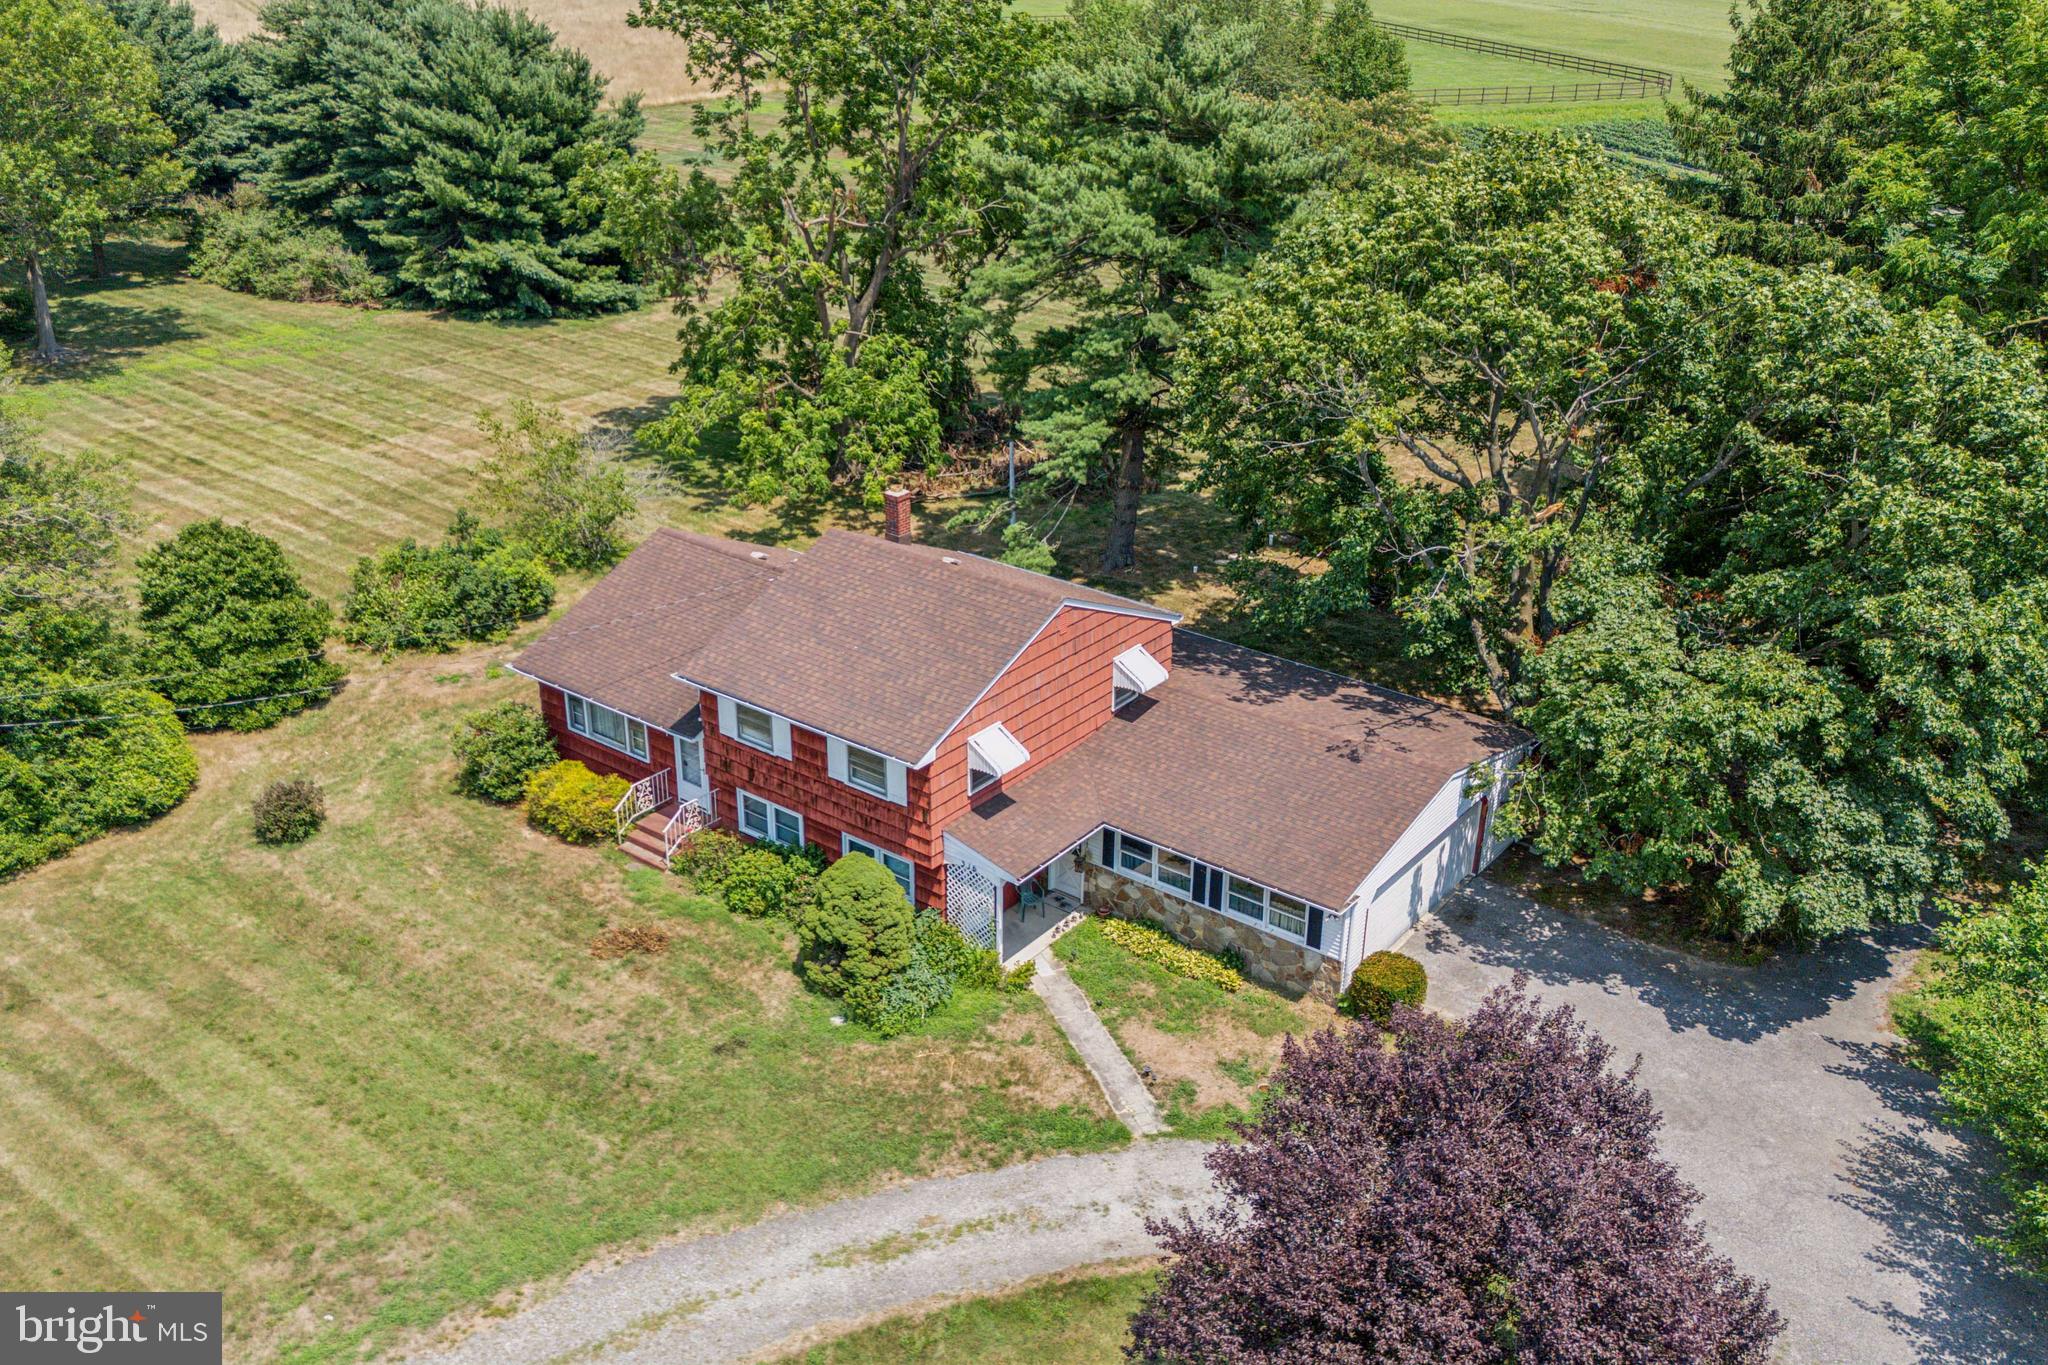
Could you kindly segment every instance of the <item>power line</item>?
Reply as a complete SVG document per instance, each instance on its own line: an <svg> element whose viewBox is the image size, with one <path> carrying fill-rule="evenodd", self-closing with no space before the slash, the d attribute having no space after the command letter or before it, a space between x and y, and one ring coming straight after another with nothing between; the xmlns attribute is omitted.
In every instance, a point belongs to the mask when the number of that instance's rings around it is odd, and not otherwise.
<svg viewBox="0 0 2048 1365"><path fill-rule="evenodd" d="M254 704L271 700L333 692L346 685L344 680L323 686L211 703L204 703L169 708L174 715ZM84 724L161 714L158 710L150 709L92 716L31 721L0 723L0 730L35 729Z"/></svg>
<svg viewBox="0 0 2048 1365"><path fill-rule="evenodd" d="M0 704L78 692L91 692L111 690L153 682L214 675L232 670L224 668L200 669L79 684L36 691L0 695ZM235 667L232 671L244 671L249 668L294 663L320 658L325 654L323 650L256 661Z"/></svg>

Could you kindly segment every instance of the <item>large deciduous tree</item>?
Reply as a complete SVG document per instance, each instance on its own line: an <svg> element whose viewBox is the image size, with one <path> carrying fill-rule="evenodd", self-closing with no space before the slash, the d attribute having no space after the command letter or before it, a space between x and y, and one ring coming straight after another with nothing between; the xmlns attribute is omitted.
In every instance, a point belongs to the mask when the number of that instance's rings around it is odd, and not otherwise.
<svg viewBox="0 0 2048 1365"><path fill-rule="evenodd" d="M1291 107L1247 88L1260 73L1261 29L1179 0L1079 0L1068 41L1036 82L1039 131L1009 162L1018 219L1016 253L988 278L1004 301L1008 335L1020 336L1027 316L1048 306L1058 320L1006 348L997 361L1027 412L1026 430L1044 447L1038 478L1110 485L1114 510L1100 567L1109 572L1132 566L1140 495L1170 451L1161 448L1174 426L1173 369L1195 312L1229 294L1305 193L1336 166Z"/></svg>
<svg viewBox="0 0 2048 1365"><path fill-rule="evenodd" d="M1864 160L1858 177L1865 202L1863 234L1878 246L1887 284L1922 302L1955 299L1988 328L2048 336L2048 163L2041 129L2048 118L2048 18L2038 0L1946 0L1901 6L1900 76L1884 108L1894 139Z"/></svg>
<svg viewBox="0 0 2048 1365"><path fill-rule="evenodd" d="M731 484L747 497L817 496L836 486L853 487L875 502L898 468L937 456L944 415L959 403L966 384L960 322L945 290L987 244L992 193L974 152L980 138L1023 119L1027 78L1044 35L1000 0L643 0L633 23L672 32L687 43L687 70L718 93L695 108L695 134L730 173L715 180L699 169L685 179L645 156L603 178L617 228L645 269L676 297L683 320L683 397L642 439L680 457L715 449Z"/></svg>
<svg viewBox="0 0 2048 1365"><path fill-rule="evenodd" d="M1300 537L1301 567L1263 585L1267 607L1317 616L1387 601L1406 622L1418 650L1464 662L1503 709L1513 710L1523 652L1556 631L1551 599L1576 539L1598 511L1651 361L1669 339L1651 305L1660 281L1702 254L1708 228L1649 184L1616 172L1592 146L1547 136L1499 134L1419 177L1385 181L1312 210L1253 272L1246 293L1206 318L1183 369L1182 398L1207 482L1257 546L1273 533Z"/></svg>
<svg viewBox="0 0 2048 1365"><path fill-rule="evenodd" d="M639 298L595 206L576 187L581 170L625 153L643 125L635 99L604 107L605 83L582 54L558 45L549 28L516 9L471 6L457 0L278 0L266 8L257 48L264 65L254 124L267 150L262 186L274 201L317 222L333 222L412 302L485 316L526 318L630 307Z"/></svg>
<svg viewBox="0 0 2048 1365"><path fill-rule="evenodd" d="M83 246L136 207L172 193L187 180L187 172L169 152L175 139L155 110L157 80L145 51L124 37L108 13L90 0L0 0L0 68L7 86L0 98L0 255L24 262L37 332L36 357L49 362L61 357L48 297L47 270L54 256Z"/></svg>
<svg viewBox="0 0 2048 1365"><path fill-rule="evenodd" d="M1736 9L1726 88L1711 93L1686 85L1683 103L1672 107L1671 122L1678 147L1690 160L1714 173L1701 192L1729 220L1729 244L1759 259L1778 264L1866 260L1863 244L1850 240L1865 204L1857 171L1863 158L1888 141L1885 100L1899 63L1896 9L1884 0L1759 0L1747 11Z"/></svg>
<svg viewBox="0 0 2048 1365"><path fill-rule="evenodd" d="M1631 490L1617 505L1609 544L1584 547L1556 611L1563 628L1528 668L1522 719L1540 737L1542 758L1521 794L1539 816L1535 847L1629 888L1684 887L1718 928L1740 935L1812 939L1919 916L1931 895L1957 886L1973 856L2009 832L2008 810L2048 774L2048 545L2048 390L2027 347L1998 351L1949 315L1894 311L1871 287L1816 272L1795 276L1727 263L1658 292L1676 342L1650 381L1657 399L1633 445Z"/></svg>
<svg viewBox="0 0 2048 1365"><path fill-rule="evenodd" d="M1632 1072L1612 1072L1613 1051L1562 1008L1545 1013L1519 984L1498 990L1458 1023L1397 1006L1390 1037L1368 1023L1286 1042L1271 1101L1239 1141L1206 1158L1228 1200L1218 1215L1152 1226L1175 1259L1132 1325L1131 1359L1278 1365L1317 1360L1427 1361L1444 1365L1509 1365L1515 1361L1636 1362L1640 1365L1764 1365L1782 1325L1760 1286L1712 1251L1692 1213L1700 1197L1656 1151L1659 1116Z"/></svg>

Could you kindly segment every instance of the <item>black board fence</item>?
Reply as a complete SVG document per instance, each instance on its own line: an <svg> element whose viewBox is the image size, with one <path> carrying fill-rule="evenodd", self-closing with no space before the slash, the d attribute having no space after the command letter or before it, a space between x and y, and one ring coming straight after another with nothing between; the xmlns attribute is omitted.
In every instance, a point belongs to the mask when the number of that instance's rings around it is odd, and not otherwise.
<svg viewBox="0 0 2048 1365"><path fill-rule="evenodd" d="M1650 67L1382 20L1378 26L1404 39L1615 78L1607 81L1434 88L1414 90L1410 93L1420 102L1443 105L1492 104L1518 104L1647 98L1668 95L1675 79L1670 72Z"/></svg>

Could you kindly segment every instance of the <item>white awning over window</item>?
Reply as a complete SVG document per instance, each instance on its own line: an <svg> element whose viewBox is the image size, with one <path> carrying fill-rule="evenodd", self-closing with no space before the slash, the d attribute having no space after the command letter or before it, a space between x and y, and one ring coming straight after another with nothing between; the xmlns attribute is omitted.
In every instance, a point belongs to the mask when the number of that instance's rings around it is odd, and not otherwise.
<svg viewBox="0 0 2048 1365"><path fill-rule="evenodd" d="M1029 751L1000 723L996 723L971 736L968 742L970 753L977 765L999 779L1025 764L1030 759Z"/></svg>
<svg viewBox="0 0 2048 1365"><path fill-rule="evenodd" d="M1167 670L1142 646L1134 646L1115 658L1113 664L1116 686L1142 694L1149 692L1167 679Z"/></svg>

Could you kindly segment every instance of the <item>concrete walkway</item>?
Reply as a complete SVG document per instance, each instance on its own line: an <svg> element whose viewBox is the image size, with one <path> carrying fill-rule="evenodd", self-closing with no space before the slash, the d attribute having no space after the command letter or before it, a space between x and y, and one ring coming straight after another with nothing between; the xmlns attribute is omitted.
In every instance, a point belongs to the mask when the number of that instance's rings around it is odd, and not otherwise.
<svg viewBox="0 0 2048 1365"><path fill-rule="evenodd" d="M944 1296L993 1293L1036 1276L1119 1258L1156 1254L1143 1220L1209 1207L1217 1196L1203 1162L1204 1143L1161 1139L1109 1153L1050 1158L984 1173L918 1181L874 1195L795 1213L725 1234L668 1245L612 1267L581 1272L553 1295L446 1348L411 1351L408 1365L660 1365L741 1360L766 1355L779 1345Z"/></svg>
<svg viewBox="0 0 2048 1365"><path fill-rule="evenodd" d="M1043 1000L1104 1093L1116 1117L1140 1138L1167 1130L1153 1097L1135 1068L1054 954L1047 950L1036 954L1032 988Z"/></svg>

